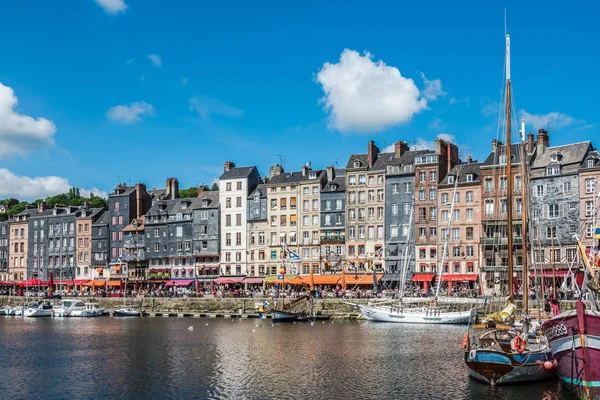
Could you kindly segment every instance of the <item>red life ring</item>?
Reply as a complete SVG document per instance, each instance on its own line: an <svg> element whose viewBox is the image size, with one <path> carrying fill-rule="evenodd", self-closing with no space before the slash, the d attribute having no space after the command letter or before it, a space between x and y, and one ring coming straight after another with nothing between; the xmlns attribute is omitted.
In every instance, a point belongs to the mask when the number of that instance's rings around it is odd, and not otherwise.
<svg viewBox="0 0 600 400"><path fill-rule="evenodd" d="M462 347L464 349L466 349L469 343L469 334L467 333L466 332L463 338Z"/></svg>
<svg viewBox="0 0 600 400"><path fill-rule="evenodd" d="M516 336L513 342L515 348L519 353L523 353L523 352L525 349L525 343L524 339L520 336Z"/></svg>

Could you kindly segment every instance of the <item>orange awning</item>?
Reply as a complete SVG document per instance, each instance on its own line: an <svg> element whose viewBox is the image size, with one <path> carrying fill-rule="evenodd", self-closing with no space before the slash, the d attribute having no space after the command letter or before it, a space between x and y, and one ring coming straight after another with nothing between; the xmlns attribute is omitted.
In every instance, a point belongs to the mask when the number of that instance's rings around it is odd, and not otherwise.
<svg viewBox="0 0 600 400"><path fill-rule="evenodd" d="M121 265L116 265L115 267L115 271L118 272L122 271L121 270Z"/></svg>
<svg viewBox="0 0 600 400"><path fill-rule="evenodd" d="M103 272L103 267L100 267L95 270L99 273Z"/></svg>
<svg viewBox="0 0 600 400"><path fill-rule="evenodd" d="M88 287L99 286L104 286L106 281L104 280L91 280L86 283L83 285ZM99 269L101 269L100 267Z"/></svg>
<svg viewBox="0 0 600 400"><path fill-rule="evenodd" d="M347 286L356 285L373 285L373 276L371 273L365 274L351 274L345 273L345 282ZM312 275L312 280L314 281L314 285L327 285L331 286L342 285L342 274L333 274L331 275ZM291 280L285 277L285 284L300 285L302 284L311 285L311 275L306 275L308 276L297 277ZM383 274L377 274L376 277L378 282L383 276ZM268 283L281 283L280 280L275 280Z"/></svg>

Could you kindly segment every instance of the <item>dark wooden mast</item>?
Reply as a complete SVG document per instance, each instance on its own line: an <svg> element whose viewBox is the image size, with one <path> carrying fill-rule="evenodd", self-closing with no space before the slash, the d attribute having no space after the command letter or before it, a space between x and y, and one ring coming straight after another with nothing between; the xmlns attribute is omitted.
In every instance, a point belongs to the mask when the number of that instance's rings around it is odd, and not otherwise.
<svg viewBox="0 0 600 400"><path fill-rule="evenodd" d="M514 302L513 261L513 229L512 200L513 188L512 165L511 132L511 91L510 68L510 36L507 32L506 37L506 146L505 144L506 166L507 196L507 238L508 272L509 301Z"/></svg>

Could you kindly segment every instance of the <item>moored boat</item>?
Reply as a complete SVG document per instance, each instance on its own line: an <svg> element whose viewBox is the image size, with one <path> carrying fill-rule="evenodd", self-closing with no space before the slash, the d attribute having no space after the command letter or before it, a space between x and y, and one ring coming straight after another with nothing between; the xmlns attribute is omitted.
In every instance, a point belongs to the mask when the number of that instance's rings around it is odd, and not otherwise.
<svg viewBox="0 0 600 400"><path fill-rule="evenodd" d="M389 307L378 306L359 305L359 308L368 320L383 322L395 322L425 324L468 324L470 320L473 320L476 315L476 308L464 311L447 311L439 307L404 308L395 304Z"/></svg>
<svg viewBox="0 0 600 400"><path fill-rule="evenodd" d="M66 299L61 301L59 307L53 308L52 312L52 316L57 317L67 317L71 316L72 312L76 311L80 311L85 309L86 305L82 301L74 299Z"/></svg>
<svg viewBox="0 0 600 400"><path fill-rule="evenodd" d="M86 303L83 309L77 309L72 311L70 317L94 317L103 316L105 309L98 307L96 303Z"/></svg>
<svg viewBox="0 0 600 400"><path fill-rule="evenodd" d="M48 302L43 301L38 304L28 308L24 310L23 315L25 317L51 317L52 313L53 305Z"/></svg>
<svg viewBox="0 0 600 400"><path fill-rule="evenodd" d="M113 311L113 316L118 317L139 317L143 314L137 311L136 311L132 308L122 308L117 310Z"/></svg>

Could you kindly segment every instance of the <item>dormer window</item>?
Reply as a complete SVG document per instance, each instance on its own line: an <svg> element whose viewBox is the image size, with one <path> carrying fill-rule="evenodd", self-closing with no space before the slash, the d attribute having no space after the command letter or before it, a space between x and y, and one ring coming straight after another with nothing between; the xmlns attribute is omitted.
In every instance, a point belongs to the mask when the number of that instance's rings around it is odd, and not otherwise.
<svg viewBox="0 0 600 400"><path fill-rule="evenodd" d="M467 174L466 177L466 181L468 182L472 182L473 180L473 174Z"/></svg>
<svg viewBox="0 0 600 400"><path fill-rule="evenodd" d="M353 167L355 168L359 168L361 165L360 161L354 161L353 163Z"/></svg>
<svg viewBox="0 0 600 400"><path fill-rule="evenodd" d="M507 161L507 159L506 155L503 154L499 156L499 161L500 165L506 165Z"/></svg>
<svg viewBox="0 0 600 400"><path fill-rule="evenodd" d="M260 201L260 196L257 192L254 196L254 201L255 203L259 203Z"/></svg>
<svg viewBox="0 0 600 400"><path fill-rule="evenodd" d="M317 175L316 172L310 172L309 175L309 179L316 179Z"/></svg>
<svg viewBox="0 0 600 400"><path fill-rule="evenodd" d="M595 161L592 157L592 159L588 159L587 162L587 167L589 168L593 168L595 163Z"/></svg>
<svg viewBox="0 0 600 400"><path fill-rule="evenodd" d="M330 191L335 191L337 189L337 185L333 184L331 185L330 186Z"/></svg>
<svg viewBox="0 0 600 400"><path fill-rule="evenodd" d="M556 175L560 174L560 166L556 165L552 165L554 166L548 166L546 171L546 175L549 176Z"/></svg>
<svg viewBox="0 0 600 400"><path fill-rule="evenodd" d="M454 182L454 178L456 178L452 175L449 175L448 178L448 184L453 184Z"/></svg>
<svg viewBox="0 0 600 400"><path fill-rule="evenodd" d="M183 209L187 209L187 202L185 201L184 200L181 204L181 208Z"/></svg>
<svg viewBox="0 0 600 400"><path fill-rule="evenodd" d="M560 152L556 151L552 153L550 157L552 162L558 162L562 158L562 154Z"/></svg>
<svg viewBox="0 0 600 400"><path fill-rule="evenodd" d="M207 207L208 205L208 200L202 200L202 207Z"/></svg>
<svg viewBox="0 0 600 400"><path fill-rule="evenodd" d="M178 221L182 221L183 219L183 214L181 213L177 213L176 216L176 220Z"/></svg>

